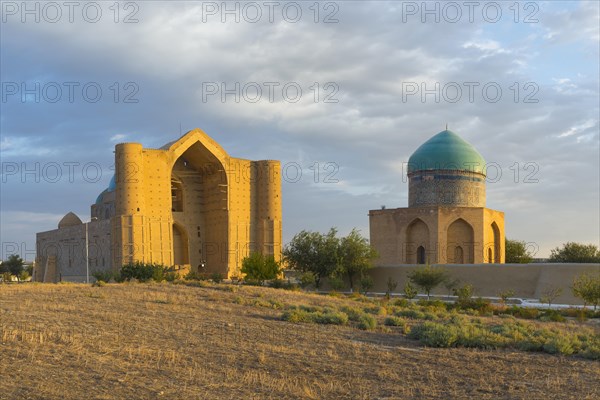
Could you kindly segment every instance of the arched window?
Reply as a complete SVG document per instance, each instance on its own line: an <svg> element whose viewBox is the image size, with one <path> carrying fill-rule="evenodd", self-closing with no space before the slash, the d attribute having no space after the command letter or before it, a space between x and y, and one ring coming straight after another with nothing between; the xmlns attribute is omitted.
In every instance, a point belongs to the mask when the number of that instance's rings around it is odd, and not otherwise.
<svg viewBox="0 0 600 400"><path fill-rule="evenodd" d="M183 191L181 182L176 180L172 179L171 184L172 207L172 212L183 212Z"/></svg>
<svg viewBox="0 0 600 400"><path fill-rule="evenodd" d="M425 249L423 246L419 246L417 249L417 264L425 264L426 261L425 256Z"/></svg>

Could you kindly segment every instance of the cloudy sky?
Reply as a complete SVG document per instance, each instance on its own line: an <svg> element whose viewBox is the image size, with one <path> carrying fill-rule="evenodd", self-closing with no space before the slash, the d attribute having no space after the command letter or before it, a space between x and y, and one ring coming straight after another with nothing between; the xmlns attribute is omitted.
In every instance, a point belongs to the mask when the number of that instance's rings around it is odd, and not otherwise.
<svg viewBox="0 0 600 400"><path fill-rule="evenodd" d="M344 234L355 226L368 236L368 210L386 207L407 207L407 185L402 165L422 142L443 129L446 125L474 145L493 168L488 172L487 207L505 212L507 237L530 242L538 257L548 256L551 249L569 240L599 245L599 167L599 6L597 1L499 2L400 2L396 1L276 2L220 2L174 1L94 2L55 3L3 1L0 44L2 93L0 118L2 171L1 212L2 258L18 250L27 260L35 257L35 232L53 229L68 210L89 221L89 207L111 179L114 144L125 141L141 142L147 147L159 147L193 128L202 128L233 156L252 159L281 159L284 170L283 194L284 242L301 229L324 231L334 225Z"/></svg>

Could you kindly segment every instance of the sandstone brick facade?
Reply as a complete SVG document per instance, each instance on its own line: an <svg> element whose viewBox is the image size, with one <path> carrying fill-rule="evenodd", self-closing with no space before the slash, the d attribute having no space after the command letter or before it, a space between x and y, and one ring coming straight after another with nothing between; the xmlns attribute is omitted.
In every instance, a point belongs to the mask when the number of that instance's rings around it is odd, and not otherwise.
<svg viewBox="0 0 600 400"><path fill-rule="evenodd" d="M239 274L242 259L255 250L273 256L279 261L281 250L281 189L280 162L275 160L252 161L229 156L216 142L198 128L159 149L148 149L137 143L119 143L115 149L115 179L91 207L92 221L86 224L69 219L69 226L61 226L56 230L38 233L37 240L39 275L45 275L45 269L53 255L56 260L55 280L67 277L80 281L85 274L85 242L85 225L88 226L90 270L117 268L131 261L157 263L187 270L220 273L227 277ZM98 255L92 254L96 247Z"/></svg>

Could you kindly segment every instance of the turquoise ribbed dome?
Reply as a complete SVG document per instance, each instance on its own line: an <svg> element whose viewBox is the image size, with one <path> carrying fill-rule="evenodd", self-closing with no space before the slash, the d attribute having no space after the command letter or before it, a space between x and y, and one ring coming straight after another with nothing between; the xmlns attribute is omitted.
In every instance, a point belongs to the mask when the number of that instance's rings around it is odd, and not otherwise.
<svg viewBox="0 0 600 400"><path fill-rule="evenodd" d="M485 160L473 146L455 133L448 130L444 130L431 138L424 143L413 153L409 159L408 168L408 173L424 170L458 170L473 171L484 174Z"/></svg>

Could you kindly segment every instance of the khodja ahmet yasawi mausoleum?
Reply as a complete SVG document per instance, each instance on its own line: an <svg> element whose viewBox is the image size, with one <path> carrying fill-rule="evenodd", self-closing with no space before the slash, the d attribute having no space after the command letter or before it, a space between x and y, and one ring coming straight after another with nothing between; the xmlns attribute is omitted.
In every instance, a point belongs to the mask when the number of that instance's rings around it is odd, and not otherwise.
<svg viewBox="0 0 600 400"><path fill-rule="evenodd" d="M91 208L91 221L84 224L78 216L69 211L59 223L57 229L37 234L37 258L34 280L52 282L60 280L84 280L88 271L118 269L125 264L136 261L174 266L178 269L221 274L227 278L239 274L242 259L255 251L281 259L281 189L280 162L275 160L253 161L232 157L217 143L201 130L196 129L158 149L144 148L140 143L122 143L115 146L115 175L106 190L102 191Z"/></svg>

